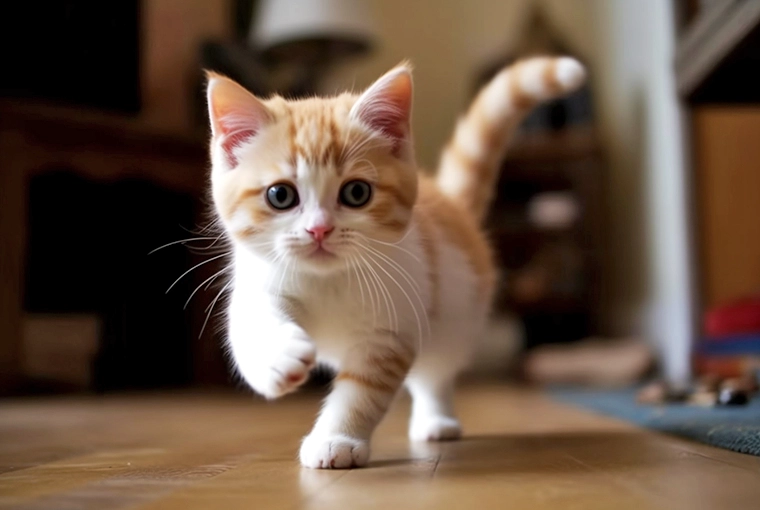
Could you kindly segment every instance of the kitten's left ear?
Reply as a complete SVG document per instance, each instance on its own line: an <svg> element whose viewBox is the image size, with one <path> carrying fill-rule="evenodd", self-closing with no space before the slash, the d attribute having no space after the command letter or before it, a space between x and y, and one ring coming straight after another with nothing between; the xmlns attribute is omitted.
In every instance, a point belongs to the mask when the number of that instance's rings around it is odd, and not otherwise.
<svg viewBox="0 0 760 510"><path fill-rule="evenodd" d="M261 101L243 87L229 78L209 72L207 92L210 124L213 138L212 143L212 151L218 146L224 153L225 161L230 169L237 167L237 159L235 155L235 149L255 136L267 124L271 122L272 118L271 113Z"/></svg>
<svg viewBox="0 0 760 510"><path fill-rule="evenodd" d="M394 153L403 159L412 160L411 117L413 90L411 67L408 63L404 62L381 77L363 93L351 109L350 116L370 128L383 134L394 142Z"/></svg>

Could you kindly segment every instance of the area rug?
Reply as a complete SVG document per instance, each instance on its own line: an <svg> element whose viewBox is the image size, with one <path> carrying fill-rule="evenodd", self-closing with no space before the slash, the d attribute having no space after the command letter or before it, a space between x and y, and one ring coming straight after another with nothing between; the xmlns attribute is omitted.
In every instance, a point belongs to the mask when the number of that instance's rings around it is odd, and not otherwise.
<svg viewBox="0 0 760 510"><path fill-rule="evenodd" d="M682 404L674 404L655 406L638 404L635 400L637 389L617 390L590 390L562 388L551 390L552 396L562 402L582 407L603 414L623 419L644 427L688 438L718 447L738 452L760 456L760 398L756 397L745 406L704 408Z"/></svg>

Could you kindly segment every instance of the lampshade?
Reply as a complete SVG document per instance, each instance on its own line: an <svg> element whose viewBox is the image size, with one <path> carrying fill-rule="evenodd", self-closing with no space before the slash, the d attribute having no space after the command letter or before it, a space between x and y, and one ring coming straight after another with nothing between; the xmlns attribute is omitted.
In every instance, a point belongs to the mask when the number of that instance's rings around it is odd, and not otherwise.
<svg viewBox="0 0 760 510"><path fill-rule="evenodd" d="M372 44L376 35L373 20L373 9L372 0L259 0L249 39L250 43L264 53L281 52L291 46L303 47L304 43L318 43L334 52L351 53L366 51Z"/></svg>

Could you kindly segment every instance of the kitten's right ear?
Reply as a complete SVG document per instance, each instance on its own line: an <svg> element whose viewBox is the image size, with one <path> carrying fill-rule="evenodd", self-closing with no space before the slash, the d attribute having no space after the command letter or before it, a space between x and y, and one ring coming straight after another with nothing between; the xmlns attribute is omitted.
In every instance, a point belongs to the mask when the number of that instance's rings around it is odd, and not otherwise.
<svg viewBox="0 0 760 510"><path fill-rule="evenodd" d="M210 124L213 137L212 144L221 148L224 153L225 159L230 169L235 168L238 162L235 153L235 149L253 137L272 119L271 114L264 104L242 86L230 79L211 72L207 72L208 81L207 92Z"/></svg>

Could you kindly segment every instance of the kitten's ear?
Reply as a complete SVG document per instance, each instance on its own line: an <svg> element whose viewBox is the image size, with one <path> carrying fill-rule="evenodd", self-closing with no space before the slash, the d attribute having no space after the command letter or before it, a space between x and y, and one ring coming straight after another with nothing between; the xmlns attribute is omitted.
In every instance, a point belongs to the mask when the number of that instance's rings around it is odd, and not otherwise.
<svg viewBox="0 0 760 510"><path fill-rule="evenodd" d="M209 72L208 77L207 96L208 100L209 116L213 138L212 144L219 147L223 150L226 161L230 169L237 166L237 159L234 153L234 149L255 136L272 119L271 114L263 103L243 87L231 79Z"/></svg>
<svg viewBox="0 0 760 510"><path fill-rule="evenodd" d="M411 158L411 117L413 90L411 67L408 63L404 62L385 74L364 92L353 106L350 116L372 129L380 132L394 141L394 151L401 157Z"/></svg>

